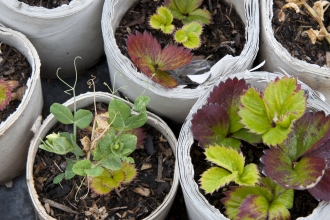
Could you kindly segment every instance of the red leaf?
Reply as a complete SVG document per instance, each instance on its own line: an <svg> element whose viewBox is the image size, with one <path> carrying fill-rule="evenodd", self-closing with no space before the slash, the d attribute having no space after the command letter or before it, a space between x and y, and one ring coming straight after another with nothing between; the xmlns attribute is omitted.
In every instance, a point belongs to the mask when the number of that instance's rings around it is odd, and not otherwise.
<svg viewBox="0 0 330 220"><path fill-rule="evenodd" d="M183 47L179 47L175 45L167 45L163 50L160 57L158 57L158 60L156 60L158 67L157 69L164 71L169 70L173 70L181 67L185 65L189 64L193 56L192 56L191 52Z"/></svg>
<svg viewBox="0 0 330 220"><path fill-rule="evenodd" d="M324 174L322 178L315 187L308 189L309 193L315 198L318 200L322 200L328 202L330 202L330 169L326 169Z"/></svg>
<svg viewBox="0 0 330 220"><path fill-rule="evenodd" d="M157 40L150 34L145 31L142 36L141 32L136 32L136 35L132 34L128 36L127 43L127 50L134 64L136 65L137 59L143 58L147 60L153 64L152 61L153 62L159 58L157 57L161 55L161 46Z"/></svg>
<svg viewBox="0 0 330 220"><path fill-rule="evenodd" d="M240 100L240 96L248 89L248 85L244 79L240 79L239 81L237 77L233 78L234 79L228 78L225 82L221 82L218 86L214 87L213 91L211 92L209 97L207 101L209 102L207 103L217 103L222 106L226 109L228 110L230 106L234 103L236 104L234 105L238 105Z"/></svg>
<svg viewBox="0 0 330 220"><path fill-rule="evenodd" d="M199 141L199 145L204 148L209 144L216 142L218 133L220 133L225 136L227 135L229 127L229 118L228 114L225 109L221 106L217 104L204 105L201 110L200 108L193 116L191 129L193 133L194 138Z"/></svg>
<svg viewBox="0 0 330 220"><path fill-rule="evenodd" d="M150 33L149 35L146 31L142 34L136 31L136 35L132 34L128 37L127 42L127 49L130 56L133 62L141 71L143 73L149 77L152 77L153 81L167 88L173 88L177 86L177 82L169 74L164 71L171 70L179 68L191 62L192 56L189 50L183 48L185 47L179 47L175 45L170 45L166 47L162 50L161 46L157 40Z"/></svg>
<svg viewBox="0 0 330 220"><path fill-rule="evenodd" d="M248 195L241 204L239 208L239 212L237 216L237 219L267 219L268 213L268 207L262 206L259 204L258 206L258 200L262 199L266 200L267 199L259 195Z"/></svg>
<svg viewBox="0 0 330 220"><path fill-rule="evenodd" d="M12 88L9 83L2 79L0 79L0 111L1 111L7 106L11 99L11 94Z"/></svg>

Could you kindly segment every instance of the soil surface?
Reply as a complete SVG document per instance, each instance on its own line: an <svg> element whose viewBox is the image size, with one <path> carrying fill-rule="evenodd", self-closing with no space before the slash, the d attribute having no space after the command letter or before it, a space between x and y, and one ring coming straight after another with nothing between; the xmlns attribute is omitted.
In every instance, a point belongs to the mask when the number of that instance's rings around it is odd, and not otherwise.
<svg viewBox="0 0 330 220"><path fill-rule="evenodd" d="M206 59L214 63L218 61L226 55L239 56L245 44L245 26L235 11L234 7L225 3L223 0L213 0L211 1L204 1L201 8L211 11L213 24L203 26L203 31L201 37L202 44L199 48L192 50L194 57L193 59L200 60ZM133 34L137 31L142 33L146 31L152 34L160 43L163 49L167 45L175 43L172 35L164 34L159 30L152 29L149 23L150 17L155 13L157 8L162 5L163 0L140 0L129 9L123 17L115 33L116 42L123 55L129 57L126 47L126 40L129 34ZM175 26L179 28L182 27L181 22L174 19ZM186 78L178 84L190 83L190 79Z"/></svg>
<svg viewBox="0 0 330 220"><path fill-rule="evenodd" d="M21 102L22 97L27 87L26 86L27 81L32 74L32 70L29 63L23 55L15 48L0 42L0 79L7 81L18 81L18 86L11 92L13 93L19 94L17 98L9 102L9 103L4 110L0 111L0 122L5 121L9 115L16 111L17 108Z"/></svg>
<svg viewBox="0 0 330 220"><path fill-rule="evenodd" d="M25 3L31 6L39 6L44 7L50 9L58 7L64 4L68 4L73 0L20 0L20 1Z"/></svg>
<svg viewBox="0 0 330 220"><path fill-rule="evenodd" d="M309 30L311 27L315 30L319 30L319 26L316 20L313 19L308 13L304 6L300 6L301 13L296 13L294 9L286 9L284 10L286 17L284 22L280 22L277 17L279 12L282 7L286 2L283 0L274 0L273 8L273 12L272 25L274 33L276 39L290 53L292 57L305 61L312 64L316 64L320 66L325 66L330 68L330 64L326 65L326 51L330 52L330 46L328 42L324 38L322 41L318 41L313 45L305 31ZM324 24L329 32L330 26L330 9L327 9L324 14ZM314 2L317 0L307 0L307 3L312 7ZM327 61L330 62L330 56Z"/></svg>
<svg viewBox="0 0 330 220"><path fill-rule="evenodd" d="M303 217L307 216L312 213L314 209L318 206L318 201L314 197L310 195L307 190L298 191L300 190L294 190L294 204L292 209L289 209L291 215L291 219L296 219L299 217ZM204 149L198 146L196 141L191 148L191 155L192 161L194 168L195 174L194 178L197 183L199 183L200 175L206 170L213 165L205 160ZM268 148L261 144L257 145L256 147L248 144L243 144L243 147L241 149L245 158L246 164L255 163L258 167L259 171L261 171L263 165L260 161L260 157L263 155L263 151ZM228 190L230 186L234 186L236 185L230 182L229 186L224 187L215 192L211 195L206 193L200 188L200 193L204 195L208 202L218 209L225 215L225 206L219 201L226 196L222 193Z"/></svg>
<svg viewBox="0 0 330 220"><path fill-rule="evenodd" d="M97 195L92 191L88 191L87 185L83 178L76 176L71 181L62 180L61 186L52 182L54 177L61 173L60 169L65 169L66 166L65 157L44 151L39 149L36 156L34 167L34 180L36 185L36 189L41 202L49 212L49 214L57 219L97 219L103 215L108 219L142 219L147 216L161 204L170 190L173 179L175 160L174 155L168 143L160 133L148 125L144 126L146 135L145 142L141 148L135 150L131 156L134 158L138 174L136 178L130 183L119 188L118 190L112 191L108 194L103 196ZM50 132L70 131L70 127L60 124L56 124ZM64 205L64 208L60 209L54 207L53 202ZM98 103L99 109L106 110L108 105ZM86 131L79 131L80 139L82 135L86 135ZM85 215L87 210L93 215ZM81 185L80 191L76 189ZM101 207L105 207L103 211ZM72 211L78 213L70 213ZM75 198L79 199L76 202Z"/></svg>

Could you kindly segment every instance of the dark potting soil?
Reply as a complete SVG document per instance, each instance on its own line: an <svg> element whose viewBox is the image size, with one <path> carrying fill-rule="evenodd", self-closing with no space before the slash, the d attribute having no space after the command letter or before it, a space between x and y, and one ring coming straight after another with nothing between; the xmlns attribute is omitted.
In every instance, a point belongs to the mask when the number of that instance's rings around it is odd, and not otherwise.
<svg viewBox="0 0 330 220"><path fill-rule="evenodd" d="M73 0L18 0L20 1L31 6L38 6L50 9L60 7L62 5L67 5Z"/></svg>
<svg viewBox="0 0 330 220"><path fill-rule="evenodd" d="M58 7L64 4L68 4L73 0L18 0L25 3L31 6L37 6L44 7L50 9Z"/></svg>
<svg viewBox="0 0 330 220"><path fill-rule="evenodd" d="M19 98L9 102L9 103L4 110L0 111L0 123L6 120L8 116L15 112L17 108L21 102L19 99L21 99L23 94L26 87L27 81L32 74L32 70L30 65L24 56L15 48L0 42L0 79L4 79L5 81L12 80L17 81L19 85L11 93L16 93L19 89Z"/></svg>
<svg viewBox="0 0 330 220"><path fill-rule="evenodd" d="M291 219L296 219L299 217L305 217L311 214L316 207L317 207L319 202L312 196L311 196L307 190L294 190L294 200L293 207L289 210L291 215ZM197 142L195 142L192 147L190 153L195 173L194 179L200 186L199 181L200 177L203 172L213 165L205 160L204 149L198 146ZM263 155L263 151L267 148L262 144L254 146L248 144L244 144L242 148L241 147L242 152L245 157L245 164L254 163L258 166L259 171L261 172L263 165L260 161L260 157ZM225 206L219 201L226 196L222 192L229 190L229 186L234 186L234 183L230 183L230 184L216 191L211 195L206 193L201 189L199 189L201 194L205 196L209 203L218 209L221 213L225 215Z"/></svg>
<svg viewBox="0 0 330 220"><path fill-rule="evenodd" d="M276 40L294 57L300 60L306 61L307 63L316 64L320 66L326 66L326 51L330 52L330 46L326 39L321 40L323 41L318 41L314 44L312 44L308 36L305 32L311 28L315 30L319 30L319 26L316 20L313 19L308 13L304 6L300 6L301 13L296 13L294 9L286 9L284 10L286 17L284 22L280 22L277 17L279 12L282 7L286 2L283 0L274 0L273 11L272 26ZM324 15L324 24L326 28L327 26L329 31L330 24L330 11L328 8ZM313 2L316 2L316 0L307 0L307 3L313 8Z"/></svg>
<svg viewBox="0 0 330 220"><path fill-rule="evenodd" d="M214 63L218 61L226 55L239 56L246 42L245 37L245 28L244 24L234 9L233 5L226 4L223 0L213 0L211 1L204 1L201 7L210 11L212 15L213 24L203 26L203 31L201 37L202 44L199 48L192 50L194 57L193 59L200 60L209 60ZM116 42L123 55L129 57L126 47L126 40L129 34L135 34L137 30L142 33L146 31L152 34L160 43L163 49L166 45L175 44L175 42L172 35L164 34L159 30L152 29L149 23L150 17L156 12L157 8L163 4L164 0L139 0L126 12L115 32L115 36ZM174 23L178 28L182 27L181 22L174 19ZM185 78L184 80L188 82L191 80Z"/></svg>
<svg viewBox="0 0 330 220"><path fill-rule="evenodd" d="M108 214L106 219L141 219L147 216L161 204L170 190L173 180L175 160L172 150L167 142L158 131L150 126L144 125L146 135L152 138L152 144L145 144L131 155L134 159L138 173L137 177L130 183L119 188L118 190L112 191L108 194L103 196L97 195L88 189L86 182L82 178L77 176L69 181L62 180L61 185L53 184L53 178L61 172L60 169L65 169L66 164L65 157L44 151L39 149L35 158L34 171L34 180L39 199L51 216L57 219L97 219L103 215ZM70 131L70 127L57 123L50 132ZM49 206L45 203L46 199L64 205L64 210L52 207L52 202L48 202ZM81 130L78 134L79 139L87 133ZM137 190L144 192L150 192L150 195L143 195L136 192ZM86 211L95 212L94 216L89 215L85 215ZM103 109L107 109L107 105L103 104L97 104ZM68 213L69 209L77 212L76 214ZM81 184L81 189L77 189ZM75 198L79 199L76 202ZM101 213L97 214L98 210Z"/></svg>

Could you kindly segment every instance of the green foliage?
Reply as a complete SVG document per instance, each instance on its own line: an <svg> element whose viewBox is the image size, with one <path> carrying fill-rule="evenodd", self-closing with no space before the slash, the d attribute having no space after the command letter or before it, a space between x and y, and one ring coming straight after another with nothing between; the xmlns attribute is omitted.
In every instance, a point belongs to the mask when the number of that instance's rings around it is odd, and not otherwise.
<svg viewBox="0 0 330 220"><path fill-rule="evenodd" d="M208 10L204 10L199 8L204 0L165 0L164 2L164 6L170 9L171 12L174 18L181 20L184 24L186 24L194 21L203 24L210 24L211 22L211 14Z"/></svg>
<svg viewBox="0 0 330 220"><path fill-rule="evenodd" d="M186 48L191 49L195 49L199 47L201 43L200 40L200 36L202 32L202 26L200 23L196 22L192 22L185 25L180 29L175 32L174 38L177 43L182 43Z"/></svg>
<svg viewBox="0 0 330 220"><path fill-rule="evenodd" d="M51 134L46 136L46 140L39 145L39 148L60 155L66 155L70 153L75 154L75 160L67 158L67 166L64 173L59 174L52 180L55 184L60 183L62 179L70 179L77 175L85 177L91 181L91 187L96 193L103 194L109 193L113 189L134 179L137 173L133 164L135 160L129 156L136 148L138 139L135 133L139 134L144 132L136 131L147 122L148 116L146 106L151 98L144 96L139 96L131 107L121 100L117 99L112 99L108 106L108 117L102 121L98 121L99 118L97 112L93 118L93 113L87 110L80 109L76 111L75 103L73 114L69 108L59 103L55 103L51 106L50 111L58 121L64 124L73 125L74 133L60 132ZM92 132L94 132L94 139L91 140L86 136L89 141L83 141L81 138L81 143L84 147L86 155L76 142L76 127L83 129L89 127L94 117L96 122L93 127ZM75 85L72 89L75 98Z"/></svg>
<svg viewBox="0 0 330 220"><path fill-rule="evenodd" d="M233 187L228 191L224 193L226 197L220 201L225 205L226 209L225 213L227 214L229 218L234 220L239 219L290 219L290 212L287 210L293 207L293 197L294 193L292 189L286 189L276 184L269 178L262 178L259 184L255 186L245 186Z"/></svg>
<svg viewBox="0 0 330 220"><path fill-rule="evenodd" d="M206 159L219 167L212 167L205 171L201 176L200 182L201 188L205 190L206 193L212 193L227 184L233 181L240 185L246 185L251 186L255 185L258 181L259 177L259 173L256 164L249 164L244 166L245 161L243 155L237 151L233 149L224 147L216 146L209 146L205 151Z"/></svg>
<svg viewBox="0 0 330 220"><path fill-rule="evenodd" d="M270 82L262 93L253 88L249 88L241 98L241 105L239 110L239 114L242 119L241 122L252 132L261 135L264 143L269 146L275 146L281 143L286 139L292 128L293 122L300 118L304 113L306 106L306 98L303 91L295 78L284 77Z"/></svg>
<svg viewBox="0 0 330 220"><path fill-rule="evenodd" d="M165 7L159 7L157 10L157 14L152 15L149 22L151 27L155 29L160 29L163 33L167 34L171 34L173 31L175 27L172 23L173 19L173 17L170 11Z"/></svg>

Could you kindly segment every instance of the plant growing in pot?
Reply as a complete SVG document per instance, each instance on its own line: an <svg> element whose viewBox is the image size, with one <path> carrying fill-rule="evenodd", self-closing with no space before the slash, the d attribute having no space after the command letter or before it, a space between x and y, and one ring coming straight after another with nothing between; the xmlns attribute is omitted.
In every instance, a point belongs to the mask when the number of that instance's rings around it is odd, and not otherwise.
<svg viewBox="0 0 330 220"><path fill-rule="evenodd" d="M24 172L25 168L27 151L30 141L33 136L33 131L34 123L41 113L43 103L40 79L40 63L38 55L35 49L31 43L23 34L0 25L0 149L1 153L0 158L1 163L0 170L0 185L8 182ZM17 137L13 138L14 133Z"/></svg>
<svg viewBox="0 0 330 220"><path fill-rule="evenodd" d="M132 101L140 93L145 90L145 94L151 98L148 109L162 116L177 122L183 122L191 107L204 90L213 84L215 79L235 69L250 68L257 48L258 37L256 33L258 26L257 10L258 6L258 1L225 1L221 2L203 1L142 1L138 0L129 2L108 0L105 4L102 17L102 29L104 36L105 49L110 70L110 75L116 88L126 85L131 89L122 92ZM159 85L158 72L150 79L154 72L144 70L155 58L150 60L148 65L144 63L137 63L135 58L130 56L128 49L130 41L126 39L145 35L145 31L156 39L164 50L171 45L177 45L181 48L185 47L194 54L190 64L180 68L180 66L162 71L171 72L170 76L180 82ZM197 72L205 78L201 82L210 77L207 82L197 85L191 81L182 83L182 79L188 79L186 75ZM222 49L235 47L235 36L238 46L235 53L222 53ZM113 80L115 72L119 72L123 75L115 81ZM234 22L238 18L242 18L240 24ZM181 78L178 74L187 68L186 73L181 73ZM246 33L240 32L246 25ZM142 16L136 15L140 9ZM234 65L230 67L226 65L230 62ZM244 44L243 35L248 41ZM214 61L210 66L210 57ZM220 30L220 26L227 29ZM204 69L203 64L209 67ZM235 11L239 16L234 16ZM172 106L178 106L173 110ZM251 10L256 12L250 14ZM210 39L212 35L216 36ZM200 50L205 52L196 52Z"/></svg>
<svg viewBox="0 0 330 220"><path fill-rule="evenodd" d="M330 59L329 40L329 35L328 31L329 19L327 15L329 5L327 1L302 1L298 0L290 1L278 1L268 0L261 3L261 12L262 20L261 36L264 45L260 52L260 60L265 60L267 61L263 69L267 71L277 71L279 67L291 75L298 77L313 89L321 92L321 97L327 100L330 98L328 94L329 84L328 76Z"/></svg>
<svg viewBox="0 0 330 220"><path fill-rule="evenodd" d="M138 219L144 218L149 219L164 219L170 208L175 196L178 185L177 172L172 152L175 146L175 139L173 134L161 119L146 111L145 107L148 101L148 97L140 97L132 104L118 97L99 92L82 94L70 100L63 105L54 102L50 110L54 114L47 117L31 145L27 169L28 188L34 205L41 219L57 218L65 213L69 216L92 216L103 219L107 217L122 218L133 216ZM43 160L47 162L44 153L37 147L50 151L53 159L62 171L56 168L55 173L50 175L49 180L43 173L47 170L53 170L46 167L40 167ZM60 183L65 189L70 181L72 184L70 189L58 198L54 197L54 183ZM51 133L51 128L57 128L58 121L65 124L73 124L72 133L63 131ZM70 203L78 208L74 210L66 209L68 204L62 199L68 198ZM147 143L143 145L144 133L148 133L146 139ZM44 207L38 198L44 197ZM145 132L140 128L146 121ZM55 190L63 191L59 184ZM50 211L49 206L57 209ZM44 141L38 139L47 136ZM43 185L43 190L38 189ZM83 109L91 109L92 112ZM76 126L83 129L75 129ZM153 138L151 134L157 134ZM150 206L145 207L147 202ZM59 153L64 156L57 156ZM146 182L152 179L151 183ZM80 136L80 140L75 141ZM135 160L136 165L132 165ZM49 190L50 186L53 190Z"/></svg>
<svg viewBox="0 0 330 220"><path fill-rule="evenodd" d="M326 202L330 200L327 186L328 178L327 153L328 149L327 142L329 138L329 115L329 108L324 111L310 111L315 108L320 109L316 101L314 106L310 104L310 96L306 102L305 91L309 95L309 90L302 90L296 79L287 77L275 78L264 89L260 84L256 90L255 86L256 81L251 81L252 76L245 76L254 86L250 87L243 78L239 80L233 77L223 81L204 97L204 102L199 108L192 111L190 136L198 141L199 148L203 146L207 166L194 166L195 180L199 180L202 191L192 194L190 186L183 184L183 191L187 190L191 196L184 195L188 210L198 204L203 206L197 209L204 210L204 214L209 211L219 209L207 217L212 219L219 218L225 219L224 212L229 219L244 219L248 218L259 219L287 219L300 217L313 212L308 218L324 218L329 208ZM295 203L302 205L299 199L302 191L305 197L308 191L312 196L310 201L314 200L315 208L321 200L319 207L314 210L299 210ZM188 216L200 215L199 211L195 210ZM198 157L192 155L192 163ZM187 177L181 182L185 182L192 177ZM180 133L179 142L183 141ZM199 198L200 193L205 198ZM179 156L179 165L182 160ZM270 80L268 75L265 79Z"/></svg>

